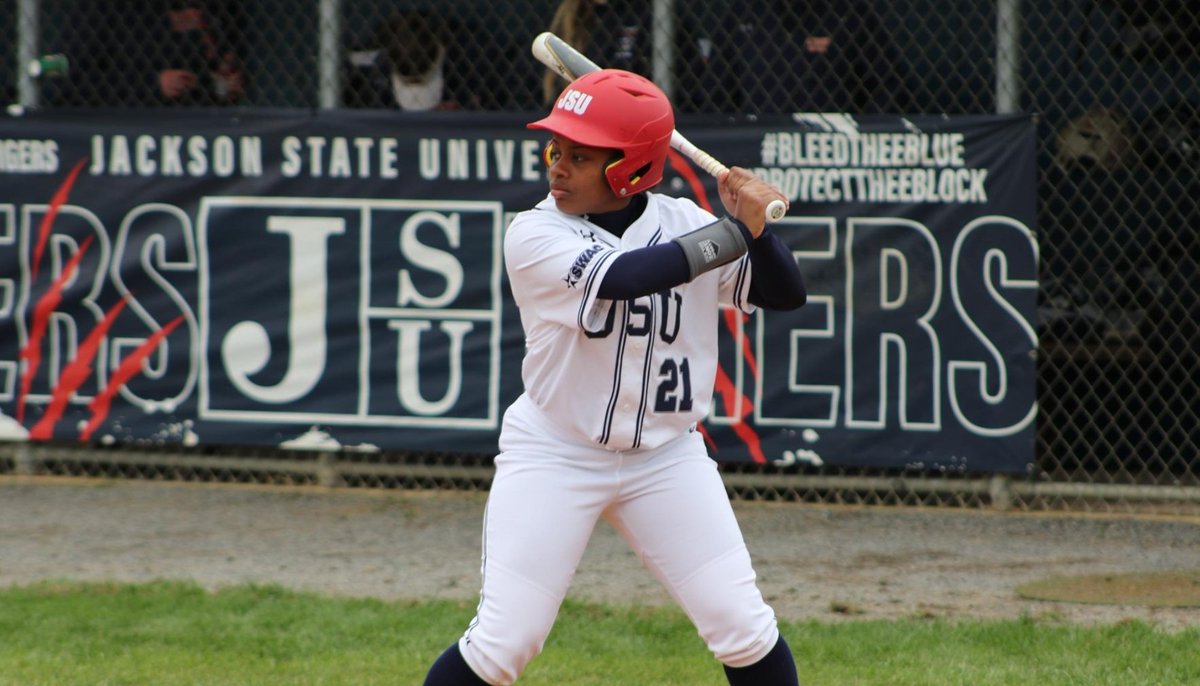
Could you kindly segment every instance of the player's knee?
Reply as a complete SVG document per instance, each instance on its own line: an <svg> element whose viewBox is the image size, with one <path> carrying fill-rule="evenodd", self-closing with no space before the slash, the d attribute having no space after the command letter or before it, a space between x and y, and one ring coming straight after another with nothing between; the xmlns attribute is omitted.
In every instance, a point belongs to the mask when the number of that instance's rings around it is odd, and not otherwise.
<svg viewBox="0 0 1200 686"><path fill-rule="evenodd" d="M707 644L716 659L722 663L731 667L742 667L756 663L769 653L777 642L780 633L773 619L765 625L761 623L733 626L723 631L717 632L707 640Z"/></svg>
<svg viewBox="0 0 1200 686"><path fill-rule="evenodd" d="M544 644L544 637L540 640L533 640L531 636L524 639L514 634L506 634L500 641L488 637L472 635L470 639L459 644L464 658L474 671L490 684L497 686L507 686L516 681L530 661L540 653Z"/></svg>
<svg viewBox="0 0 1200 686"><path fill-rule="evenodd" d="M460 648L465 659L476 672L490 683L502 686L512 683L519 677L531 660L541 652L555 618L557 605L546 598L535 594L524 598L524 604L507 606L508 612L485 600L479 607L475 623L460 642ZM518 607L524 607L527 612L521 613Z"/></svg>
<svg viewBox="0 0 1200 686"><path fill-rule="evenodd" d="M500 686L510 684L517 679L531 660L541 652L557 615L563 596L493 560L489 560L485 573L485 582L475 619L460 643L462 655L474 671L490 683Z"/></svg>
<svg viewBox="0 0 1200 686"><path fill-rule="evenodd" d="M677 589L687 611L707 645L717 659L727 665L736 667L752 664L767 654L774 646L779 634L774 611L764 602L745 548L718 558ZM722 593L712 593L714 588L722 588Z"/></svg>
<svg viewBox="0 0 1200 686"><path fill-rule="evenodd" d="M779 636L777 624L772 610L766 605L760 604L738 608L719 616L713 616L706 622L700 618L696 618L698 628L709 649L717 660L732 667L739 667L757 662L773 648Z"/></svg>

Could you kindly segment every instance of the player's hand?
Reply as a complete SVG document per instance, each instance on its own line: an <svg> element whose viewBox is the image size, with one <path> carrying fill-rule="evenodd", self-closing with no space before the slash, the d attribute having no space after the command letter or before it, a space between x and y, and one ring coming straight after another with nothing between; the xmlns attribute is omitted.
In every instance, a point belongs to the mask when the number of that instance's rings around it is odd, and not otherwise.
<svg viewBox="0 0 1200 686"><path fill-rule="evenodd" d="M197 76L192 71L177 69L172 69L159 72L159 84L161 92L165 97L173 99L196 87L199 81Z"/></svg>
<svg viewBox="0 0 1200 686"><path fill-rule="evenodd" d="M787 204L787 198L776 188L762 180L745 168L733 167L727 172L718 177L718 189L721 200L727 212L749 228L753 236L757 238L764 230L767 205L778 199Z"/></svg>

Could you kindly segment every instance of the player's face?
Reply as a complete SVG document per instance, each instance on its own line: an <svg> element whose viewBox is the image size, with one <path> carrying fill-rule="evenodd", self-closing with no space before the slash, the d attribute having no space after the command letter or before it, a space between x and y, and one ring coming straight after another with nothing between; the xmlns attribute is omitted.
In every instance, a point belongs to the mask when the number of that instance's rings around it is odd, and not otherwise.
<svg viewBox="0 0 1200 686"><path fill-rule="evenodd" d="M547 152L550 188L558 209L567 214L582 214L611 212L625 207L629 202L629 198L622 198L613 193L605 175L605 170L616 154L613 150L580 145L562 136L554 135Z"/></svg>

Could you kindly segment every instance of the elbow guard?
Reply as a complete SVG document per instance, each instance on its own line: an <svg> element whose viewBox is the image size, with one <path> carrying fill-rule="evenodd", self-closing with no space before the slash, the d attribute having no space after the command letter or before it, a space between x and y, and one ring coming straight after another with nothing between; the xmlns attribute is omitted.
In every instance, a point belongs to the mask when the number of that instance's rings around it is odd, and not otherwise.
<svg viewBox="0 0 1200 686"><path fill-rule="evenodd" d="M737 222L727 216L716 222L673 239L683 249L689 269L689 283L701 274L729 263L739 258L747 252L748 246L742 231Z"/></svg>

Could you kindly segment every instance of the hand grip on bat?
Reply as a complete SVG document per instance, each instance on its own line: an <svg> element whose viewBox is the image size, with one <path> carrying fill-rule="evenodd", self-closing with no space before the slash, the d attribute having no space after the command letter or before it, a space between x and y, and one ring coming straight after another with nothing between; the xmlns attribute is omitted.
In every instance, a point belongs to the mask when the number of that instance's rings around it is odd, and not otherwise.
<svg viewBox="0 0 1200 686"><path fill-rule="evenodd" d="M726 166L706 152L697 147L676 130L672 134L671 147L685 155L713 177L717 177L728 170ZM777 199L770 202L766 208L765 213L767 223L776 223L785 216L787 209L786 202Z"/></svg>

